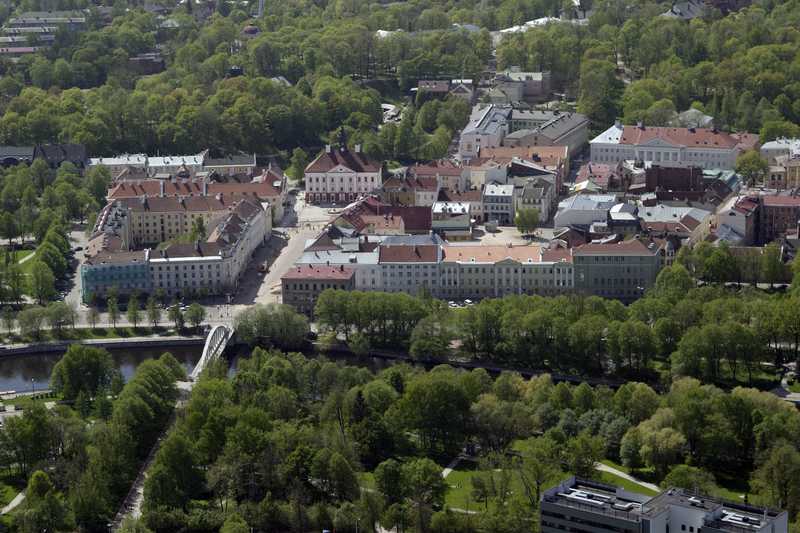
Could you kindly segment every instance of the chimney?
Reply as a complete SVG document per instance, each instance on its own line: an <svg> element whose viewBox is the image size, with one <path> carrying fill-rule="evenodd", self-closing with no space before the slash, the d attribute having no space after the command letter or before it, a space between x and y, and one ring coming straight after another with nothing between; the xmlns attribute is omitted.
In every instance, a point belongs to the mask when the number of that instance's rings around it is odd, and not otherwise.
<svg viewBox="0 0 800 533"><path fill-rule="evenodd" d="M206 180L203 180L202 183L202 196L207 196L208 192L208 185Z"/></svg>
<svg viewBox="0 0 800 533"><path fill-rule="evenodd" d="M199 254L201 254L200 240L198 239L196 239L194 245L195 251Z"/></svg>
<svg viewBox="0 0 800 533"><path fill-rule="evenodd" d="M356 144L355 147L355 153L361 153L361 144Z"/></svg>
<svg viewBox="0 0 800 533"><path fill-rule="evenodd" d="M325 147L325 152L328 153L332 153L331 146L330 144L326 144Z"/></svg>
<svg viewBox="0 0 800 533"><path fill-rule="evenodd" d="M645 129L644 123L641 119L640 121L637 121L637 128L642 129L642 130Z"/></svg>
<svg viewBox="0 0 800 533"><path fill-rule="evenodd" d="M163 198L164 196L165 198L165 184L164 180L161 180L159 183L159 197Z"/></svg>

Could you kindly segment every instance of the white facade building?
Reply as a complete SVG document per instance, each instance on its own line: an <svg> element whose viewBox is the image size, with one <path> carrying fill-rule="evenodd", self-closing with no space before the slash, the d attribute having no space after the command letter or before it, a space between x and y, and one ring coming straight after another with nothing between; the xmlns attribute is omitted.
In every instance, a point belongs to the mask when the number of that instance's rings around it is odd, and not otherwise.
<svg viewBox="0 0 800 533"><path fill-rule="evenodd" d="M502 142L510 127L510 120L512 109L510 105L478 104L473 108L469 122L461 134L459 144L459 155L462 160L467 160L478 157L481 147L496 147L501 146Z"/></svg>
<svg viewBox="0 0 800 533"><path fill-rule="evenodd" d="M626 160L648 161L662 166L731 169L735 168L736 160L740 153L757 147L758 139L756 135L745 133L732 134L711 129L666 127L624 126L618 122L590 142L591 154L591 161L597 163L616 164Z"/></svg>
<svg viewBox="0 0 800 533"><path fill-rule="evenodd" d="M608 212L617 202L616 196L612 195L600 195L578 194L561 201L558 205L558 209L554 217L554 227L558 228L572 226L588 226L596 222L606 222Z"/></svg>
<svg viewBox="0 0 800 533"><path fill-rule="evenodd" d="M345 146L333 149L329 144L322 153L308 165L305 172L306 190L306 200L311 203L332 203L347 204L371 193L382 186L383 180L383 168L381 163L373 161L362 152L360 145L356 145L355 149L351 151Z"/></svg>

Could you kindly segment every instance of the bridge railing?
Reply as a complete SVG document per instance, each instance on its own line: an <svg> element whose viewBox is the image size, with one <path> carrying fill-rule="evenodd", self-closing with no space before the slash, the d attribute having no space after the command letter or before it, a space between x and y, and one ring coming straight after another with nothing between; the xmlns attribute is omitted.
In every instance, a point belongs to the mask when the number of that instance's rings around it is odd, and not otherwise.
<svg viewBox="0 0 800 533"><path fill-rule="evenodd" d="M209 333L206 340L200 360L192 371L190 376L192 380L196 380L211 360L216 359L224 350L228 342L233 335L233 330L229 326L223 325L217 325Z"/></svg>

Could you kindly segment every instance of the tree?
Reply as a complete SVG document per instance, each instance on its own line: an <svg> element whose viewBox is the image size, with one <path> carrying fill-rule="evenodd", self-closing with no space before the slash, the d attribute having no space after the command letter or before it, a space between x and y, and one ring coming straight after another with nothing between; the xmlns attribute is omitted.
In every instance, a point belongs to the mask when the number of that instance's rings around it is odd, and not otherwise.
<svg viewBox="0 0 800 533"><path fill-rule="evenodd" d="M97 307L93 305L91 305L88 310L87 315L87 321L91 328L94 329L98 322L100 317L100 313Z"/></svg>
<svg viewBox="0 0 800 533"><path fill-rule="evenodd" d="M238 514L234 513L226 518L220 530L220 533L250 533L251 529L243 518Z"/></svg>
<svg viewBox="0 0 800 533"><path fill-rule="evenodd" d="M25 287L25 277L20 266L16 263L12 263L6 268L5 279L8 290L8 298L13 302L17 303L21 301Z"/></svg>
<svg viewBox="0 0 800 533"><path fill-rule="evenodd" d="M179 330L183 327L185 319L183 311L180 308L180 306L176 300L168 309L167 314L170 321L174 323L175 330Z"/></svg>
<svg viewBox="0 0 800 533"><path fill-rule="evenodd" d="M95 397L100 390L110 387L112 380L118 371L112 357L106 350L83 345L71 345L64 355L53 368L50 378L51 387L68 401L75 400L79 393L83 392L90 398Z"/></svg>
<svg viewBox="0 0 800 533"><path fill-rule="evenodd" d="M410 339L410 354L417 359L431 359L441 361L446 361L451 351L450 346L454 336L450 322L450 318L445 313L435 314L427 316L419 321L412 331Z"/></svg>
<svg viewBox="0 0 800 533"><path fill-rule="evenodd" d="M547 438L531 438L523 443L521 458L517 460L516 469L528 500L533 510L539 505L542 487L557 476L560 472L557 463L558 450L556 443Z"/></svg>
<svg viewBox="0 0 800 533"><path fill-rule="evenodd" d="M46 318L46 310L41 307L29 307L18 313L17 320L22 335L31 337L38 339L41 333L42 327Z"/></svg>
<svg viewBox="0 0 800 533"><path fill-rule="evenodd" d="M193 219L190 234L190 239L192 243L199 241L204 241L206 237L206 230L204 220L202 216L198 216Z"/></svg>
<svg viewBox="0 0 800 533"><path fill-rule="evenodd" d="M760 271L762 282L769 283L772 288L775 282L782 280L786 271L781 255L781 248L775 243L771 243L762 249L760 264Z"/></svg>
<svg viewBox="0 0 800 533"><path fill-rule="evenodd" d="M298 147L293 150L292 154L290 167L288 172L293 179L297 181L303 181L305 169L308 164L308 156L304 150Z"/></svg>
<svg viewBox="0 0 800 533"><path fill-rule="evenodd" d="M751 187L762 181L769 171L769 163L755 150L748 150L738 156L736 163L735 169L743 178L745 182Z"/></svg>
<svg viewBox="0 0 800 533"><path fill-rule="evenodd" d="M156 300L155 296L151 295L147 300L146 305L147 320L151 323L153 328L157 327L161 319L161 308Z"/></svg>
<svg viewBox="0 0 800 533"><path fill-rule="evenodd" d="M59 301L50 303L47 308L46 311L47 320L51 328L56 334L60 333L64 325L70 322L71 311L68 305L64 302Z"/></svg>
<svg viewBox="0 0 800 533"><path fill-rule="evenodd" d="M800 453L791 445L787 443L774 445L763 463L753 474L751 483L756 492L764 498L767 503L777 508L788 508L790 515L796 513L800 504Z"/></svg>
<svg viewBox="0 0 800 533"><path fill-rule="evenodd" d="M376 467L374 474L376 488L384 497L389 505L403 501L408 489L404 484L402 465L394 459L387 459Z"/></svg>
<svg viewBox="0 0 800 533"><path fill-rule="evenodd" d="M526 208L522 209L517 209L515 216L515 224L522 235L534 233L539 224L539 211L535 208Z"/></svg>
<svg viewBox="0 0 800 533"><path fill-rule="evenodd" d="M116 324L119 319L120 315L118 304L116 298L112 296L107 299L107 305L108 317L112 324L112 327L116 329Z"/></svg>
<svg viewBox="0 0 800 533"><path fill-rule="evenodd" d="M679 487L684 488L705 494L713 494L717 492L718 488L713 474L697 467L682 464L674 467L664 479L662 485L666 487Z"/></svg>
<svg viewBox="0 0 800 533"><path fill-rule="evenodd" d="M190 305L187 310L185 318L190 322L195 329L199 328L199 327L205 318L206 312L204 307L199 304L195 302Z"/></svg>
<svg viewBox="0 0 800 533"><path fill-rule="evenodd" d="M2 323L6 330L8 335L11 335L16 323L16 317L14 311L10 307L6 306L2 310Z"/></svg>
<svg viewBox="0 0 800 533"><path fill-rule="evenodd" d="M72 529L74 525L65 505L45 472L38 470L32 474L29 480L26 492L26 499L22 509L15 515L15 522L20 532L27 533L38 533L44 531L60 531Z"/></svg>
<svg viewBox="0 0 800 533"><path fill-rule="evenodd" d="M441 474L441 468L428 458L410 460L402 466L404 484L409 487L413 487L408 496L409 502L416 513L418 531L425 531L434 506L440 506L444 503L444 499L448 486Z"/></svg>
<svg viewBox="0 0 800 533"><path fill-rule="evenodd" d="M41 306L55 294L55 277L51 269L44 263L34 258L30 276L30 290L32 295Z"/></svg>
<svg viewBox="0 0 800 533"><path fill-rule="evenodd" d="M596 463L600 461L604 456L604 445L601 437L588 435L588 432L583 432L576 437L568 441L565 452L565 459L570 471L579 477L587 478L592 477Z"/></svg>
<svg viewBox="0 0 800 533"><path fill-rule="evenodd" d="M136 329L141 318L141 313L140 309L137 295L132 294L129 299L127 307L127 316L128 322L133 325L134 329Z"/></svg>

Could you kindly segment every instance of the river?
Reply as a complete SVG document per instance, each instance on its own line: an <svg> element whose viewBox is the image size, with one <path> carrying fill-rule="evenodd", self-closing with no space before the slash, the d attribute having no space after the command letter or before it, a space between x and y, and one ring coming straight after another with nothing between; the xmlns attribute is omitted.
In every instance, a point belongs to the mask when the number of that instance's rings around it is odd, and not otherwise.
<svg viewBox="0 0 800 533"><path fill-rule="evenodd" d="M53 368L64 352L48 352L0 357L0 391L10 391L27 392L33 390L45 389L49 387L49 379ZM126 381L134 375L136 369L140 363L148 359L157 358L163 353L168 351L187 369L187 373L191 371L200 358L203 345L195 346L179 346L144 348L114 348L108 349Z"/></svg>

